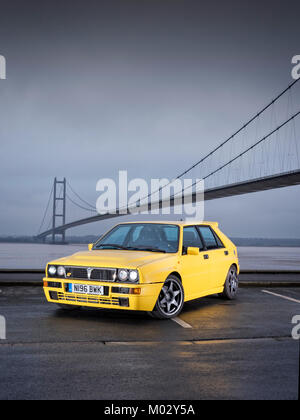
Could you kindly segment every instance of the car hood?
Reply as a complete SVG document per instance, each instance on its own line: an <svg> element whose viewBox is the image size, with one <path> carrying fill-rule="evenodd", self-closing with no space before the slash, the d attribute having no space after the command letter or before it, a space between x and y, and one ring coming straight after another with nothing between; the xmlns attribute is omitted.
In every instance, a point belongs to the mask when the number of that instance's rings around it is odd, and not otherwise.
<svg viewBox="0 0 300 420"><path fill-rule="evenodd" d="M110 250L91 250L93 251L79 252L69 256L53 261L48 264L57 264L73 266L105 267L118 268L138 268L146 264L172 258L175 254L160 253L144 251Z"/></svg>

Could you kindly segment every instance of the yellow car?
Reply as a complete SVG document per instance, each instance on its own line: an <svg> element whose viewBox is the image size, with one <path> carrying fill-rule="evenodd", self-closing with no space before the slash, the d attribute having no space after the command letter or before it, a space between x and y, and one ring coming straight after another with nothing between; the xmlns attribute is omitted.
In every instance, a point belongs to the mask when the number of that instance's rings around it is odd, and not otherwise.
<svg viewBox="0 0 300 420"><path fill-rule="evenodd" d="M89 244L89 250L50 262L47 266L44 281L44 289L47 301L58 304L65 309L75 309L82 306L89 307L146 311L160 319L175 317L180 313L185 302L212 294L219 294L227 299L235 299L238 289L239 264L236 246L219 230L217 222L203 222L199 223L183 222L136 222L136 223L120 223L104 235L94 244Z"/></svg>

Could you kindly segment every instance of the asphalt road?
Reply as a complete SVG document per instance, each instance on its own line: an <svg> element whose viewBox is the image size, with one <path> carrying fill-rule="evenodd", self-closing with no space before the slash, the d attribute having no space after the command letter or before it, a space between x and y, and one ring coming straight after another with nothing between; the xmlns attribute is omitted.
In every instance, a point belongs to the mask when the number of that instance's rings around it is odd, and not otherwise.
<svg viewBox="0 0 300 420"><path fill-rule="evenodd" d="M268 289L273 293L279 294L284 297L267 294L260 288L241 288L238 300L231 302L223 301L214 296L187 303L178 322L153 320L143 313L91 309L67 313L46 302L39 287L3 287L0 294L0 314L6 318L7 340L0 340L0 399L158 399L297 399L299 343L291 338L291 319L296 314L300 314L300 288ZM180 319L186 323L180 326Z"/></svg>

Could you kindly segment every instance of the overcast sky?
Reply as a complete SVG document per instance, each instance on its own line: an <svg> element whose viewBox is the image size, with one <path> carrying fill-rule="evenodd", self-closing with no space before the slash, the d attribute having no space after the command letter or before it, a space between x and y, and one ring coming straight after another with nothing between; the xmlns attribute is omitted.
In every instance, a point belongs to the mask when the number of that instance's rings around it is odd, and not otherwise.
<svg viewBox="0 0 300 420"><path fill-rule="evenodd" d="M97 200L96 185L98 179L106 177L116 178L119 169L127 169L130 178L173 177L200 158L229 135L291 82L291 58L300 52L300 1L222 1L181 0L33 1L0 1L0 53L7 59L7 80L0 80L0 143L1 147L0 184L0 234L36 234L42 218L54 177L66 177L75 190L93 205ZM232 236L287 237L300 238L300 186L211 201L206 206L205 219L219 221L224 231ZM69 234L97 234L110 225L97 223L72 230ZM68 207L67 220L90 215Z"/></svg>

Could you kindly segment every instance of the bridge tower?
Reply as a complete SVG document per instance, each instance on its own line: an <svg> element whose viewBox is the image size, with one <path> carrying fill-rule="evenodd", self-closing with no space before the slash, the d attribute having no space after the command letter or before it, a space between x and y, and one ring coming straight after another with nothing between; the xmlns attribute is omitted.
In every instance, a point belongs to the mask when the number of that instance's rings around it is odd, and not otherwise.
<svg viewBox="0 0 300 420"><path fill-rule="evenodd" d="M61 235L62 238L61 241L63 244L65 241L65 230L55 234L55 227L60 226L56 224L58 218L61 218L62 224L60 225L64 225L66 221L66 178L62 179L64 180L59 182L55 176L54 182L53 193L53 205L52 228L52 243L55 243L56 235ZM58 191L58 186L62 184L62 193ZM57 204L62 202L62 205Z"/></svg>

